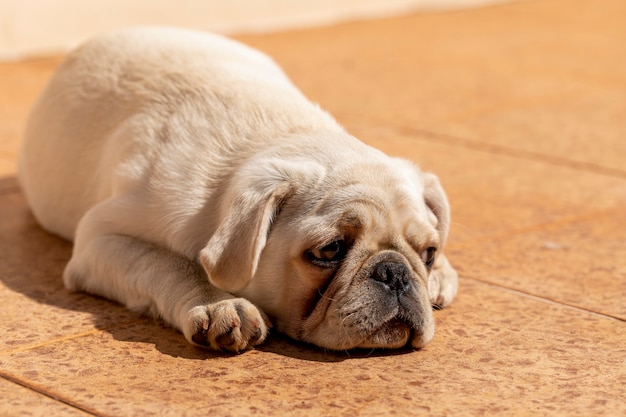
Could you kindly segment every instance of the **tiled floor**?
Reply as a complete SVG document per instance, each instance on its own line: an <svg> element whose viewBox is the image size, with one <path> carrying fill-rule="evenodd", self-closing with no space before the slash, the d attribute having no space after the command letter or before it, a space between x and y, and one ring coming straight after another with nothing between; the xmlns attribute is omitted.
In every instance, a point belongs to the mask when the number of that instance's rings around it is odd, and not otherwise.
<svg viewBox="0 0 626 417"><path fill-rule="evenodd" d="M626 3L622 0L571 1L537 0L474 10L409 16L286 33L240 37L275 57L307 95L331 111L357 136L391 154L405 156L440 175L452 203L454 221L448 253L461 275L459 296L450 309L436 312L437 332L434 341L422 351L329 353L302 346L276 335L259 349L235 356L210 353L188 346L178 333L102 299L65 292L59 278L72 246L42 231L32 220L15 180L15 156L28 107L58 61L57 57L0 66L0 415L102 415L229 416L276 415L328 416L435 415L626 415L626 100Z"/></svg>

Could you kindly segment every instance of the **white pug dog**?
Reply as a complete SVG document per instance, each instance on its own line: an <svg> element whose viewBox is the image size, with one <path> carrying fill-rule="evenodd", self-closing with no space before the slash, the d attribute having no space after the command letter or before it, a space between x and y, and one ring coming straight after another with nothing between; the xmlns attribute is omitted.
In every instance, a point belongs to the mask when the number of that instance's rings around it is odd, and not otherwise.
<svg viewBox="0 0 626 417"><path fill-rule="evenodd" d="M89 42L67 56L34 107L28 123L19 162L19 179L35 216L47 230L74 241L73 255L63 275L67 288L100 295L161 318L181 331L191 344L240 352L264 341L270 326L296 339L330 349L422 347L431 340L435 331L431 305L447 306L457 291L457 275L442 253L450 223L449 204L436 177L401 159L391 158L348 135L331 116L307 100L269 57L236 42L215 35L167 28L140 28L112 32Z"/></svg>

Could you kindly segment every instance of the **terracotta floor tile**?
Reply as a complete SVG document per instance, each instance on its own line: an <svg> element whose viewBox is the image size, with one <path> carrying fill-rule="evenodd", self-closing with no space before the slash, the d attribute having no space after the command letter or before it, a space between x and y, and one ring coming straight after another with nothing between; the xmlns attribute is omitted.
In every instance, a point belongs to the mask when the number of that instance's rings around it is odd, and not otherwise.
<svg viewBox="0 0 626 417"><path fill-rule="evenodd" d="M11 176L16 172L17 168L15 157L16 156L8 155L6 157L0 156L0 178Z"/></svg>
<svg viewBox="0 0 626 417"><path fill-rule="evenodd" d="M576 161L590 163L626 172L621 156L624 152L623 123L618 122L626 107L626 48L623 41L626 36L626 26L616 16L626 16L626 4L621 0L609 0L577 5L575 12L567 0L513 3L469 11L433 14L421 14L372 22L361 22L329 28L304 30L289 34L288 41L282 33L240 38L267 51L278 60L306 93L337 115L350 114L387 124L423 129L441 134L458 135L485 143L522 151L542 153Z"/></svg>
<svg viewBox="0 0 626 417"><path fill-rule="evenodd" d="M2 194L20 192L19 187L17 179L13 175L6 177L0 176L0 197Z"/></svg>
<svg viewBox="0 0 626 417"><path fill-rule="evenodd" d="M141 319L138 315L108 301L82 294L72 294L65 290L62 283L62 271L71 254L70 244L45 232L37 225L27 209L22 195L16 192L2 194L0 187L0 251L0 316L2 318L3 334L0 338L0 353L19 349L57 339L70 337L92 331L97 328L104 328Z"/></svg>
<svg viewBox="0 0 626 417"><path fill-rule="evenodd" d="M495 239L461 242L449 246L450 257L456 260L460 274L512 288L626 320L626 242L625 238L626 218L623 208L593 214L578 220L559 223L516 235L503 236Z"/></svg>
<svg viewBox="0 0 626 417"><path fill-rule="evenodd" d="M62 416L89 416L89 414L51 398L47 397L32 390L0 378L0 398L3 398L0 402L0 415L5 416L26 416L39 417Z"/></svg>
<svg viewBox="0 0 626 417"><path fill-rule="evenodd" d="M29 109L49 78L56 66L60 61L60 57L27 60L23 62L0 62L0 158L16 157L20 140ZM5 175L6 171L0 164L0 177Z"/></svg>
<svg viewBox="0 0 626 417"><path fill-rule="evenodd" d="M498 145L505 145L547 155L559 156L568 160L591 163L590 169L601 167L610 169L609 173L626 178L626 139L626 123L622 122L626 110L626 79L623 86L594 87L578 94L526 105L514 105L486 110L483 114L471 115L445 124L445 131L457 137L473 140L479 140Z"/></svg>
<svg viewBox="0 0 626 417"><path fill-rule="evenodd" d="M275 338L259 349L235 356L215 355L189 346L173 331L151 323L120 328L0 357L0 367L14 378L36 386L53 396L72 398L76 405L107 415L269 415L279 411L294 416L327 415L348 416L411 415L419 410L436 415L480 415L484 413L514 415L545 415L557 412L567 415L619 415L626 412L626 404L621 400L626 394L626 351L620 342L626 323L509 292L471 280L463 280L463 291L453 309L436 313L439 329L434 341L423 351L392 354L361 353L351 355L326 353Z"/></svg>

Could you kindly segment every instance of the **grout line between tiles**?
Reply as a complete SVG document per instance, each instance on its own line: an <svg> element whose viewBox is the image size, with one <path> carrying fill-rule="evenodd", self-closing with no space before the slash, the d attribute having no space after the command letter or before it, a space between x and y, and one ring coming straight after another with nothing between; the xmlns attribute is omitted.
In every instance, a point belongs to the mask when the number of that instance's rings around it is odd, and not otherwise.
<svg viewBox="0 0 626 417"><path fill-rule="evenodd" d="M7 349L0 351L0 356L7 356L26 351L63 342L69 341L87 336L98 334L112 330L121 328L141 322L138 318L137 320L131 320L111 326L109 326L71 335L63 337L42 341L41 342L23 346L13 349Z"/></svg>
<svg viewBox="0 0 626 417"><path fill-rule="evenodd" d="M602 166L595 163L575 160L528 150L487 143L480 140L461 137L408 126L387 120L377 119L365 115L334 112L338 119L344 118L348 120L356 121L361 124L365 124L388 127L412 138L429 142L433 140L450 145L464 147L472 150L494 154L504 155L526 160L538 161L557 166L566 167L577 170L581 170L607 176L626 179L626 170Z"/></svg>
<svg viewBox="0 0 626 417"><path fill-rule="evenodd" d="M473 277L464 274L459 278L469 280L490 286L520 296L570 309L580 312L596 316L607 319L615 320L626 324L626 318L620 317L612 314L602 313L575 305L556 300L551 298L538 296L534 294L493 282L486 280Z"/></svg>
<svg viewBox="0 0 626 417"><path fill-rule="evenodd" d="M4 187L0 186L0 197L10 194L18 193L21 191L20 190L19 186L15 185L16 186L8 186Z"/></svg>
<svg viewBox="0 0 626 417"><path fill-rule="evenodd" d="M58 338L43 341L38 343L27 345L12 349L7 349L0 351L0 356L6 356L21 352L62 342L79 338L90 335L96 334L106 330L95 329L89 331Z"/></svg>
<svg viewBox="0 0 626 417"><path fill-rule="evenodd" d="M512 148L504 146L486 143L479 140L470 139L403 126L393 126L403 134L409 134L417 139L421 137L434 139L437 141L474 150L513 157L521 159L543 162L552 165L590 172L597 174L624 179L626 179L626 171L618 169L602 166L594 163L574 160L527 150Z"/></svg>
<svg viewBox="0 0 626 417"><path fill-rule="evenodd" d="M32 383L15 376L0 369L0 377L10 382L37 393L53 400L90 415L99 417L103 417L106 415L96 412L96 411L85 407L75 402L68 398L52 393L47 390Z"/></svg>

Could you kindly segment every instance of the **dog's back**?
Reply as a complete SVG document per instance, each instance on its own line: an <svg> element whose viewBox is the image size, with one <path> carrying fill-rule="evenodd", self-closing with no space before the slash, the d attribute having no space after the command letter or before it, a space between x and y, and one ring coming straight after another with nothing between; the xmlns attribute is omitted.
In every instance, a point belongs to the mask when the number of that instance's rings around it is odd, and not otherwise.
<svg viewBox="0 0 626 417"><path fill-rule="evenodd" d="M109 33L89 42L70 54L54 76L32 111L25 134L19 162L19 179L35 216L46 229L71 240L79 220L90 207L130 188L145 187L144 178L146 169L158 170L162 163L163 172L194 172L194 159L217 162L214 166L228 166L231 161L219 161L238 147L238 141L258 141L260 145L278 133L283 123L285 132L311 122L333 125L333 120L307 101L269 57L243 45L216 35L168 28L136 28ZM170 158L172 152L187 152L185 157ZM189 164L182 167L167 166L173 162ZM175 146L168 147L163 141L176 140ZM300 117L297 110L300 106L307 117ZM194 155L210 152L199 159ZM284 114L289 116L290 120L281 120ZM286 105L290 112L280 112ZM144 150L151 149L152 155Z"/></svg>

